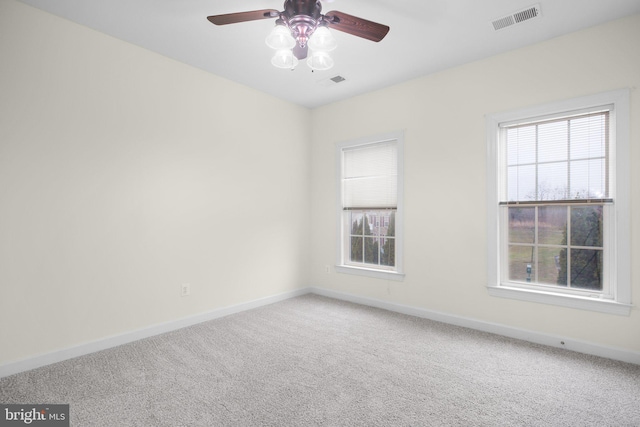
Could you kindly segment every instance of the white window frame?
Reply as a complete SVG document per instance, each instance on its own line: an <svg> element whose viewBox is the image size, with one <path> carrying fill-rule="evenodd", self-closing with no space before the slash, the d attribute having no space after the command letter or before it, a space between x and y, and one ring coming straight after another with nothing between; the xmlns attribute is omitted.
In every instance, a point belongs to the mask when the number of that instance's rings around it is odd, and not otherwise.
<svg viewBox="0 0 640 427"><path fill-rule="evenodd" d="M629 162L630 146L629 89L613 91L506 112L488 115L486 119L487 145L487 231L488 293L493 296L542 303L619 315L629 315L631 311L630 212L630 166ZM500 258L501 246L506 241L505 232L501 227L505 219L500 219L501 212L499 205L500 187L505 167L501 164L500 141L500 124L530 119L535 120L552 115L605 105L613 105L610 115L611 148L609 154L614 173L612 179L614 203L606 208L609 210L604 226L606 251L608 270L608 293L573 293L542 286L520 286L508 281Z"/></svg>
<svg viewBox="0 0 640 427"><path fill-rule="evenodd" d="M336 189L337 199L337 250L336 272L396 281L404 281L404 257L403 253L404 229L403 215L404 209L403 197L404 193L403 167L404 163L404 133L399 131L366 137L355 140L341 142L336 144L337 185ZM345 239L349 238L345 232L345 221L347 215L342 205L342 180L343 150L350 148L378 143L396 140L397 154L397 204L395 216L395 268L381 266L377 269L373 266L359 266L351 264L347 261L348 254L346 250Z"/></svg>

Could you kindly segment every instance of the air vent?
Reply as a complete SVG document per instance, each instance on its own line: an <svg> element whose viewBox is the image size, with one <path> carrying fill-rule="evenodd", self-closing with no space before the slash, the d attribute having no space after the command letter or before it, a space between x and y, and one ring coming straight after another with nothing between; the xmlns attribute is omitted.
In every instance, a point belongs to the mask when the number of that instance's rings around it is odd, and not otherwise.
<svg viewBox="0 0 640 427"><path fill-rule="evenodd" d="M492 24L495 31L500 30L538 17L541 16L541 10L539 4L530 7L516 12L510 15L492 21Z"/></svg>
<svg viewBox="0 0 640 427"><path fill-rule="evenodd" d="M329 78L327 78L317 81L318 85L325 87L333 87L337 84L346 81L346 78L340 75L336 75L336 76Z"/></svg>
<svg viewBox="0 0 640 427"><path fill-rule="evenodd" d="M495 30L497 30L513 25L515 22L512 15L509 15L509 16L501 18L492 22L493 25Z"/></svg>

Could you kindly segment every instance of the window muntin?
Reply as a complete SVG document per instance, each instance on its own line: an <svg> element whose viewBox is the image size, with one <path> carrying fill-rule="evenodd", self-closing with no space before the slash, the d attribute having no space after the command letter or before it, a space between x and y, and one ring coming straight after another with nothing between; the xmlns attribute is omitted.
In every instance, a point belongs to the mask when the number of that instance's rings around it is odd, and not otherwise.
<svg viewBox="0 0 640 427"><path fill-rule="evenodd" d="M584 292L601 292L608 294L603 262L604 256L603 219L605 210L603 205L598 202L588 204L564 204L512 206L506 207L508 219L507 223L508 247L506 257L508 270L506 276L510 282L518 282L522 284L534 284L560 288L577 293Z"/></svg>
<svg viewBox="0 0 640 427"><path fill-rule="evenodd" d="M386 209L384 210L350 210L345 213L348 217L345 233L349 238L346 242L348 246L344 252L349 254L344 263L354 265L367 265L367 267L393 270L396 265L395 260L396 256L395 249L395 221L396 209Z"/></svg>
<svg viewBox="0 0 640 427"><path fill-rule="evenodd" d="M609 139L609 109L605 110L531 123L501 126L501 136L506 154L507 180L506 201L525 201L587 199L603 199L609 196L608 162Z"/></svg>

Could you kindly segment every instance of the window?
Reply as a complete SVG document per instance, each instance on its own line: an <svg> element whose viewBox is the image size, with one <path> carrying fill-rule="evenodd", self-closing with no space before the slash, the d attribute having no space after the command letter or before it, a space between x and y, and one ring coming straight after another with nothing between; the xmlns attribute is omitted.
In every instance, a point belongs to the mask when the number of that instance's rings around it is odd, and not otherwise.
<svg viewBox="0 0 640 427"><path fill-rule="evenodd" d="M489 244L489 292L493 295L628 315L630 311L629 206L628 123L628 91L617 91L524 110L494 115L487 119L489 180L492 190L488 192Z"/></svg>
<svg viewBox="0 0 640 427"><path fill-rule="evenodd" d="M402 195L403 191L402 166L403 141L401 132L337 144L339 169L338 188L339 199L338 208L339 223L338 239L339 243L337 271L402 281Z"/></svg>

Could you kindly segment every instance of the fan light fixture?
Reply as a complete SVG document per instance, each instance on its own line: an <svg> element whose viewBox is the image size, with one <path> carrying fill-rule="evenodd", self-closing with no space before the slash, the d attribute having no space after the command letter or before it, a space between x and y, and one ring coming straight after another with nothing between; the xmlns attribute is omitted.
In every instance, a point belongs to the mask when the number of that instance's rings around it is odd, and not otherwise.
<svg viewBox="0 0 640 427"><path fill-rule="evenodd" d="M292 69L296 67L299 61L293 54L292 49L283 49L277 50L271 61L272 65L278 68L288 69Z"/></svg>
<svg viewBox="0 0 640 427"><path fill-rule="evenodd" d="M276 26L266 38L266 44L276 51L271 63L276 67L293 69L299 61L307 58L307 65L314 70L326 70L332 67L334 62L329 53L336 48L337 44L329 28L379 43L385 37L389 30L388 26L367 20L338 11L331 11L325 14L321 14L322 6L320 0L285 0L283 11L268 9L208 16L207 20L216 25L224 25L265 19L276 18Z"/></svg>
<svg viewBox="0 0 640 427"><path fill-rule="evenodd" d="M330 69L335 64L328 52L324 51L312 51L312 53L307 59L307 64L311 69L321 71Z"/></svg>
<svg viewBox="0 0 640 427"><path fill-rule="evenodd" d="M277 24L271 32L267 37L265 41L267 45L271 48L276 50L287 49L292 49L296 44L296 40L292 36L289 30L283 25Z"/></svg>
<svg viewBox="0 0 640 427"><path fill-rule="evenodd" d="M322 50L328 52L334 50L337 46L336 40L331 33L329 29L325 26L321 26L316 29L308 43L309 48L313 50Z"/></svg>
<svg viewBox="0 0 640 427"><path fill-rule="evenodd" d="M326 26L319 26L311 20L301 20L297 22L294 29L288 29L282 20L278 20L275 27L267 37L265 41L269 47L277 51L271 61L273 65L279 68L286 68L291 69L295 68L298 62L293 49L297 46L310 49L311 53L308 57L306 63L313 70L321 71L330 69L334 64L333 58L328 53L337 48L337 43L334 37Z"/></svg>

